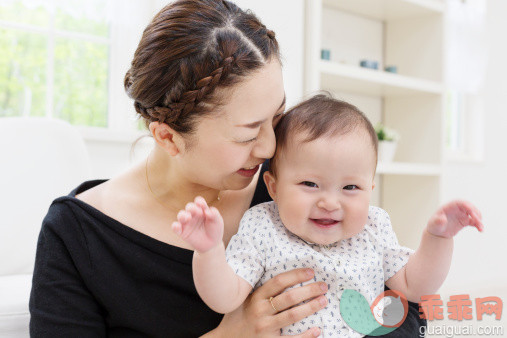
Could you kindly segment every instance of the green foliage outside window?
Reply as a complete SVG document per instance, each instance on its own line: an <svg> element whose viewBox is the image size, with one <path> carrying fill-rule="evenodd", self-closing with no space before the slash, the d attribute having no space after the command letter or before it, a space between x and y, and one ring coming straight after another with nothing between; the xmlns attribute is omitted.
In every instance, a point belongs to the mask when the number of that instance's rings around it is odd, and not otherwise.
<svg viewBox="0 0 507 338"><path fill-rule="evenodd" d="M107 1L89 0L85 1L69 0L14 0L10 1L4 0L0 5L0 44L2 52L0 56L0 116L43 116L49 114L78 125L107 127L109 44L109 26L106 14Z"/></svg>

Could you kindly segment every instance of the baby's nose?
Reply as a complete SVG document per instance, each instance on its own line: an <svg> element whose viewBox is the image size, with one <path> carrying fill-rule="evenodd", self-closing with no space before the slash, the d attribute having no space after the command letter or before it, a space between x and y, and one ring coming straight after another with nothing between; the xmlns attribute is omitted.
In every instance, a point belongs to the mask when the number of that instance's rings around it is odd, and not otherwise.
<svg viewBox="0 0 507 338"><path fill-rule="evenodd" d="M319 200L317 204L318 207L324 209L328 211L333 211L341 208L341 205L339 199L335 196L325 196Z"/></svg>

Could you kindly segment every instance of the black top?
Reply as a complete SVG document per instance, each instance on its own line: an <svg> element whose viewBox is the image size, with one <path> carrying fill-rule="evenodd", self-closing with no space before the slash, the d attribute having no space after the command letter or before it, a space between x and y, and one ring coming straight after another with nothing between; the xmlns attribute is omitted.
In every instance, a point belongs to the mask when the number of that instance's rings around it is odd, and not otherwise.
<svg viewBox="0 0 507 338"><path fill-rule="evenodd" d="M86 181L66 196L56 199L52 204L43 222L38 242L29 308L31 313L30 332L32 337L148 337L196 337L217 327L222 317L208 308L199 297L195 288L192 275L192 251L166 244L137 231L115 220L75 197L75 195L104 182L105 180ZM251 206L271 200L261 175L267 168L263 165ZM417 314L417 304L412 304L412 310L401 329L407 326L409 333L418 334L419 325L424 325Z"/></svg>
<svg viewBox="0 0 507 338"><path fill-rule="evenodd" d="M32 337L156 337L196 337L217 327L222 317L207 307L200 298L194 286L191 267L193 251L169 245L137 231L115 220L74 196L105 181L106 180L86 181L66 196L56 199L52 204L43 222L38 241L32 288L29 305L31 314L30 331ZM267 168L263 165L251 206L270 200L261 175Z"/></svg>

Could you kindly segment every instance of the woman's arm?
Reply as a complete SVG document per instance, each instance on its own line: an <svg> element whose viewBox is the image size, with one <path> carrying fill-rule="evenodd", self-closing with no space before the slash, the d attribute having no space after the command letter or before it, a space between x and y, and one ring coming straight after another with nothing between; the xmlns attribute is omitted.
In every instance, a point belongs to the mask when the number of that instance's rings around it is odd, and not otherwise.
<svg viewBox="0 0 507 338"><path fill-rule="evenodd" d="M65 242L59 234L59 224L66 220L64 207L53 205L43 223L38 241L29 307L31 316L30 323L30 336L35 337L106 337L106 324L99 305L86 287L70 255ZM68 232L70 227L66 227Z"/></svg>
<svg viewBox="0 0 507 338"><path fill-rule="evenodd" d="M408 300L415 302L420 301L422 295L434 294L442 284L446 277L450 267L453 248L453 237L463 228L470 225L475 227L480 231L484 230L481 221L480 212L472 204L462 201L454 201L440 208L432 217L428 223L427 227L423 234L420 246L410 258L405 266L386 282L387 286L392 289L398 290L404 293Z"/></svg>
<svg viewBox="0 0 507 338"><path fill-rule="evenodd" d="M295 269L278 275L268 281L250 295L240 307L233 312L225 315L219 327L203 336L207 338L214 337L280 337L280 329L299 321L323 308L328 304L325 295L328 286L322 282L311 283L302 287L296 287L284 292L286 289L312 279L315 273L310 269ZM301 334L293 337L316 337L320 335L320 328L314 327ZM272 303L278 311L274 311L269 298L273 296Z"/></svg>

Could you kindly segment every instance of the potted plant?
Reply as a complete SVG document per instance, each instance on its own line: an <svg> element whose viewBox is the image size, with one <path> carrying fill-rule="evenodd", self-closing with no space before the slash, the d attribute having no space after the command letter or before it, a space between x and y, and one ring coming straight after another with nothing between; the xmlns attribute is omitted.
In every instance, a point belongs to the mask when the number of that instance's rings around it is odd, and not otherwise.
<svg viewBox="0 0 507 338"><path fill-rule="evenodd" d="M392 129L385 127L383 124L379 123L375 127L376 132L378 140L378 157L379 161L384 162L390 162L393 160L397 147L398 141L400 137L398 132Z"/></svg>

